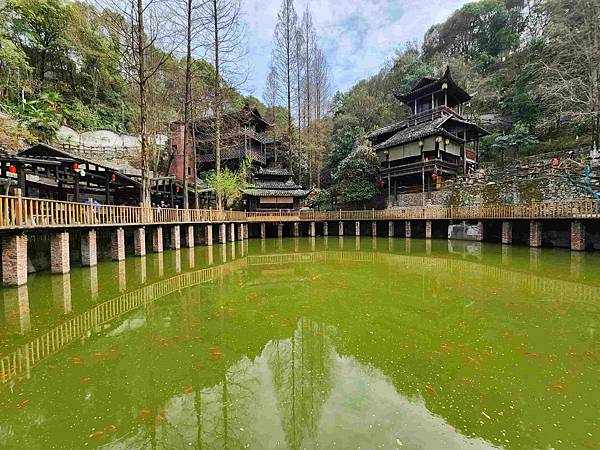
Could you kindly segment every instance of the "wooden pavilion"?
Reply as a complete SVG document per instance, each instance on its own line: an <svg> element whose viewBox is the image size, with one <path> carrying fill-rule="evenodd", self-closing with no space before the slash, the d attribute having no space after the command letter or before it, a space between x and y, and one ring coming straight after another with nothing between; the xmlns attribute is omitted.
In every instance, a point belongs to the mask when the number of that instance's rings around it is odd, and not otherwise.
<svg viewBox="0 0 600 450"><path fill-rule="evenodd" d="M432 190L441 189L445 180L467 173L478 165L479 137L489 134L486 130L462 116L464 105L473 97L452 80L449 66L440 78L422 78L406 93L394 93L395 97L411 109L411 115L406 119L371 132L367 137L372 143L381 163L380 176L387 186L388 196L388 205L395 205L401 193L422 192L424 204Z"/></svg>

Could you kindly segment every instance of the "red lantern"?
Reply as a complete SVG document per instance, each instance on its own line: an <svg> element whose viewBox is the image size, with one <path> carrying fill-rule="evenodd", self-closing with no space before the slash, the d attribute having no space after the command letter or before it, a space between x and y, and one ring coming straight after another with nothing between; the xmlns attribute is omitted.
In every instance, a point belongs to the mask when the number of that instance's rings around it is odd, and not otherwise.
<svg viewBox="0 0 600 450"><path fill-rule="evenodd" d="M241 197L241 192L239 191L236 192L236 197L239 197L237 198Z"/></svg>
<svg viewBox="0 0 600 450"><path fill-rule="evenodd" d="M76 171L79 169L78 164L76 161L74 164L73 162L73 169Z"/></svg>
<svg viewBox="0 0 600 450"><path fill-rule="evenodd" d="M17 170L15 166L11 164L9 167L9 172L14 174L17 173Z"/></svg>
<svg viewBox="0 0 600 450"><path fill-rule="evenodd" d="M380 189L383 189L385 186L385 181L383 180L379 180L378 184Z"/></svg>
<svg viewBox="0 0 600 450"><path fill-rule="evenodd" d="M314 198L315 197L317 196L317 192L315 191L311 191L309 195Z"/></svg>
<svg viewBox="0 0 600 450"><path fill-rule="evenodd" d="M116 180L116 175L114 174L111 175L111 180L114 181Z"/></svg>
<svg viewBox="0 0 600 450"><path fill-rule="evenodd" d="M431 178L435 181L438 177L439 176L435 173L432 173Z"/></svg>
<svg viewBox="0 0 600 450"><path fill-rule="evenodd" d="M178 186L176 186L176 192L179 193L180 189L180 187Z"/></svg>

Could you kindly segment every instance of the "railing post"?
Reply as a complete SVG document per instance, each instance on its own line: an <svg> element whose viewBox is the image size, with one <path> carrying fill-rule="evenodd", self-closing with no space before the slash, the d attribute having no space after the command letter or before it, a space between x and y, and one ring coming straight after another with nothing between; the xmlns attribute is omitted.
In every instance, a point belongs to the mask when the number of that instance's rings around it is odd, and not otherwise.
<svg viewBox="0 0 600 450"><path fill-rule="evenodd" d="M15 206L16 210L15 219L16 217L16 225L23 225L24 223L23 210L23 203L22 192L20 188L15 188L16 202Z"/></svg>

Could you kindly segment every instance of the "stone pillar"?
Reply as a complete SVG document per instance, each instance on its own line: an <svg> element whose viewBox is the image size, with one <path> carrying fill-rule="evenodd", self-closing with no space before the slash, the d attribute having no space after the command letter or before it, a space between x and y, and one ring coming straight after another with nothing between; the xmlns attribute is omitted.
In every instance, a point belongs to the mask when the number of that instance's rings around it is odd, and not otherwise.
<svg viewBox="0 0 600 450"><path fill-rule="evenodd" d="M239 241L243 241L244 239L244 225L245 224L242 223L238 224L238 239Z"/></svg>
<svg viewBox="0 0 600 450"><path fill-rule="evenodd" d="M483 221L479 220L477 223L477 228L476 241L483 241L485 236L484 235L484 225Z"/></svg>
<svg viewBox="0 0 600 450"><path fill-rule="evenodd" d="M412 230L411 221L405 221L405 237L407 238L411 238L412 236Z"/></svg>
<svg viewBox="0 0 600 450"><path fill-rule="evenodd" d="M508 245L512 244L513 236L513 223L509 221L503 221L502 224L502 244Z"/></svg>
<svg viewBox="0 0 600 450"><path fill-rule="evenodd" d="M542 243L542 225L540 221L531 220L530 225L530 232L529 241L530 247L541 247Z"/></svg>
<svg viewBox="0 0 600 450"><path fill-rule="evenodd" d="M355 221L355 236L360 236L360 223L359 221Z"/></svg>
<svg viewBox="0 0 600 450"><path fill-rule="evenodd" d="M309 236L311 237L315 237L316 235L316 227L315 222L310 222L309 225Z"/></svg>
<svg viewBox="0 0 600 450"><path fill-rule="evenodd" d="M278 238L282 238L283 236L283 224L281 223L280 222L277 226L277 234Z"/></svg>
<svg viewBox="0 0 600 450"><path fill-rule="evenodd" d="M586 245L586 234L585 223L581 221L571 221L571 250L576 251L585 251Z"/></svg>
<svg viewBox="0 0 600 450"><path fill-rule="evenodd" d="M5 286L20 286L27 283L28 266L27 257L27 237L24 235L10 235L2 238L2 281Z"/></svg>
<svg viewBox="0 0 600 450"><path fill-rule="evenodd" d="M235 236L235 223L231 223L229 229L230 227L229 240L231 242L235 242L236 237Z"/></svg>
<svg viewBox="0 0 600 450"><path fill-rule="evenodd" d="M299 237L300 233L300 229L299 222L294 222L293 227L293 237Z"/></svg>
<svg viewBox="0 0 600 450"><path fill-rule="evenodd" d="M85 230L81 232L81 262L83 266L93 267L97 265L97 235L96 230L89 229L91 230Z"/></svg>
<svg viewBox="0 0 600 450"><path fill-rule="evenodd" d="M206 234L205 238L207 247L208 246L212 246L213 244L213 225L211 224L207 224L205 230Z"/></svg>
<svg viewBox="0 0 600 450"><path fill-rule="evenodd" d="M432 224L431 220L426 220L425 225L425 238L427 239L431 239L432 237Z"/></svg>
<svg viewBox="0 0 600 450"><path fill-rule="evenodd" d="M184 228L185 242L185 246L188 248L193 248L195 245L194 225L185 225Z"/></svg>
<svg viewBox="0 0 600 450"><path fill-rule="evenodd" d="M134 256L146 256L146 248L145 227L140 227L135 229L134 230Z"/></svg>
<svg viewBox="0 0 600 450"><path fill-rule="evenodd" d="M260 226L260 237L261 239L265 239L266 237L266 225L265 223L261 223Z"/></svg>
<svg viewBox="0 0 600 450"><path fill-rule="evenodd" d="M162 253L163 251L163 236L162 227L159 226L154 228L153 227L152 234L153 252L158 253Z"/></svg>
<svg viewBox="0 0 600 450"><path fill-rule="evenodd" d="M249 224L247 223L243 225L244 229L244 239L248 239L249 237Z"/></svg>
<svg viewBox="0 0 600 450"><path fill-rule="evenodd" d="M221 223L220 225L219 223L219 231L218 235L219 243L222 244L226 243L226 225L225 223Z"/></svg>
<svg viewBox="0 0 600 450"><path fill-rule="evenodd" d="M339 236L344 236L344 222L342 221L339 222L338 232Z"/></svg>
<svg viewBox="0 0 600 450"><path fill-rule="evenodd" d="M389 221L388 224L388 237L394 237L395 234L394 229L394 223L393 221Z"/></svg>
<svg viewBox="0 0 600 450"><path fill-rule="evenodd" d="M175 225L171 227L170 232L171 236L170 243L170 248L175 250L180 249L181 245L180 236L180 227L179 225Z"/></svg>
<svg viewBox="0 0 600 450"><path fill-rule="evenodd" d="M373 237L377 237L377 223L378 222L374 221L372 223L372 235Z"/></svg>
<svg viewBox="0 0 600 450"><path fill-rule="evenodd" d="M51 273L60 273L64 274L70 271L69 239L69 233L65 231L62 232L51 234L50 250L51 256Z"/></svg>
<svg viewBox="0 0 600 450"><path fill-rule="evenodd" d="M328 228L328 223L329 222L325 221L323 223L323 236L327 236L329 235Z"/></svg>
<svg viewBox="0 0 600 450"><path fill-rule="evenodd" d="M125 250L124 229L120 227L111 231L111 255L113 260L118 261L123 261L125 258Z"/></svg>

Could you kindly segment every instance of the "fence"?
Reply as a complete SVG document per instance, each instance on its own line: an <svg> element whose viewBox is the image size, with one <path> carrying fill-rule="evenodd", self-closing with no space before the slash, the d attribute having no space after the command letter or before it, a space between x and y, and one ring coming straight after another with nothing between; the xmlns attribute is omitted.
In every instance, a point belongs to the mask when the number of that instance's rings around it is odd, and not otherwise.
<svg viewBox="0 0 600 450"><path fill-rule="evenodd" d="M508 205L499 205L411 207L382 210L337 211L287 210L253 212L200 209L156 208L129 206L87 204L43 199L6 196L0 196L0 228L31 228L103 226L149 224L205 223L226 222L267 222L392 220L433 220L446 219L465 220L488 219L547 219L600 218L599 200L589 199L549 203L532 202L528 204Z"/></svg>

